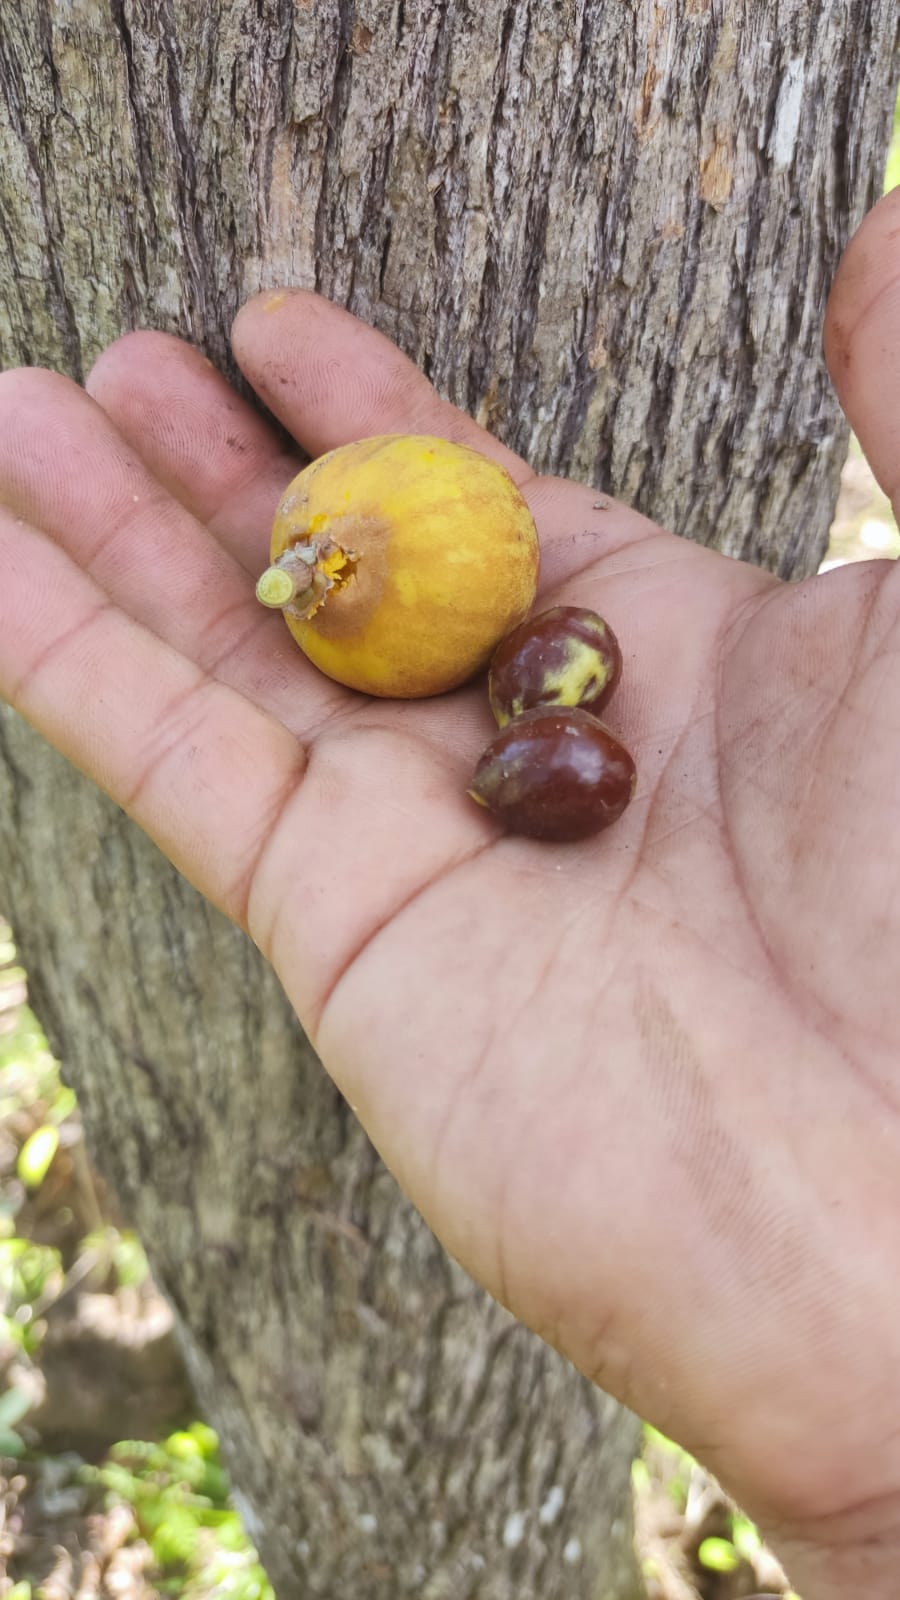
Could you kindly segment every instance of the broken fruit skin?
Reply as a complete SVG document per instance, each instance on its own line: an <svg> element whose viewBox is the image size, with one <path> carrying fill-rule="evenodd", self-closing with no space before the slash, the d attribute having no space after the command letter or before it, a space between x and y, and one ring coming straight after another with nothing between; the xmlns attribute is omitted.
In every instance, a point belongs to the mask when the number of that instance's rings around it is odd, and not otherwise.
<svg viewBox="0 0 900 1600"><path fill-rule="evenodd" d="M487 664L498 641L523 620L534 601L539 562L537 534L528 507L506 471L474 450L431 436L384 435L343 446L319 458L295 478L282 495L272 529L270 566L256 590L261 601L282 608L290 631L304 653L327 677L376 697L417 698L442 693L464 683Z"/></svg>

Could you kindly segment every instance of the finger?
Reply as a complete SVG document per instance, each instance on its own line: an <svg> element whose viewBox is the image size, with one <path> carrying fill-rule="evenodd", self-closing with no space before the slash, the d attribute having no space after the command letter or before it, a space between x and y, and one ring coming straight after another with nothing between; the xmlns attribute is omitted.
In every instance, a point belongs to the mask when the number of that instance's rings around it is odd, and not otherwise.
<svg viewBox="0 0 900 1600"><path fill-rule="evenodd" d="M358 953L396 913L427 886L489 846L497 830L464 795L469 762L458 747L473 744L464 716L429 743L386 716L384 725L346 722L317 744L315 758L278 721L214 679L115 607L102 590L42 533L0 509L0 695L132 817L195 886L250 934L280 970L308 1029L313 1031L325 999Z"/></svg>
<svg viewBox="0 0 900 1600"><path fill-rule="evenodd" d="M429 433L472 448L501 464L521 488L534 475L526 463L449 402L442 400L421 371L388 339L349 312L308 290L279 290L258 295L241 309L232 328L232 344L236 360L255 390L308 454L315 456L348 442L383 433Z"/></svg>
<svg viewBox="0 0 900 1600"><path fill-rule="evenodd" d="M881 200L864 220L844 253L828 302L825 331L825 351L830 373L844 410L881 485L892 500L895 516L900 517L900 187Z"/></svg>
<svg viewBox="0 0 900 1600"><path fill-rule="evenodd" d="M206 672L245 693L302 735L350 698L309 666L293 644L280 618L265 613L256 602L250 576L201 523L163 488L121 437L101 408L73 383L47 370L21 369L0 375L0 494L14 514L44 531L82 567L118 606Z"/></svg>
<svg viewBox="0 0 900 1600"><path fill-rule="evenodd" d="M233 388L194 346L165 333L143 331L124 335L99 356L85 386L156 479L196 517L255 578L268 560L269 531L279 497L304 463L299 453L288 453L272 427Z"/></svg>
<svg viewBox="0 0 900 1600"><path fill-rule="evenodd" d="M268 532L280 494L304 462L300 455L286 455L275 433L196 348L168 334L146 331L124 335L100 356L85 385L157 479L199 519L208 524L250 572L257 573L267 554ZM280 310L284 295L260 296L241 313L234 327L249 373L258 375L257 391L291 429L306 454L313 455L378 432L430 432L467 444L500 461L519 483L533 477L526 464L452 406L439 400L428 380L387 339L318 295L295 291L305 310L291 349L275 336L281 360L293 366L290 405L277 408L266 386L272 328L267 306ZM358 384L368 390L364 409L359 405ZM348 351L348 339L362 340L361 349ZM327 413L319 415L325 397Z"/></svg>
<svg viewBox="0 0 900 1600"><path fill-rule="evenodd" d="M249 572L259 571L261 544L285 485L302 463L284 454L277 436L193 347L168 335L147 332L125 336L102 355L88 380L88 387L154 474L215 533ZM401 415L395 404L382 414L373 400L370 431L445 430L445 434L506 462L512 455L460 412L438 399L430 384L389 341L317 295L298 297L326 314L314 317L303 349L313 352L312 367L327 372L336 387L328 402L336 420L350 407L341 431L313 438L300 420L301 441L309 450L360 437L353 413L353 387L335 367L331 341L346 342L348 323L367 344L370 338L369 376L374 390L379 365L388 365L382 387L392 392L391 370L399 362L409 383L411 413ZM543 544L541 595L548 595L588 564L661 531L643 517L586 486L550 478L529 476L526 465L513 458ZM265 343L272 323L262 311L247 322L244 333L251 356L261 331ZM304 367L296 372L296 393L305 397L313 386ZM265 348L248 361L248 369L265 364ZM438 410L430 417L422 409L430 404Z"/></svg>
<svg viewBox="0 0 900 1600"><path fill-rule="evenodd" d="M584 485L535 475L527 464L457 408L439 397L430 382L391 341L340 307L306 290L274 291L254 297L239 313L231 333L235 356L250 384L309 454L315 455L362 437L391 432L433 434L472 448L501 465L518 485L532 510L541 540L543 593L596 560L647 537L659 537L662 530L639 514Z"/></svg>
<svg viewBox="0 0 900 1600"><path fill-rule="evenodd" d="M278 722L211 677L114 606L102 590L40 532L0 510L0 569L3 573L3 624L0 628L0 695L135 819L197 888L238 923L246 925L249 890L267 839L302 779L306 763L304 747Z"/></svg>

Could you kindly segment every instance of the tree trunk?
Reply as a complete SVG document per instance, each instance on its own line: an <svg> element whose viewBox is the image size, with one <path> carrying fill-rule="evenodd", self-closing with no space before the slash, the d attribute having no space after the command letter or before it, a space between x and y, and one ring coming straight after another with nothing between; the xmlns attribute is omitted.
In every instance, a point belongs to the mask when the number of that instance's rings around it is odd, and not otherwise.
<svg viewBox="0 0 900 1600"><path fill-rule="evenodd" d="M192 338L229 371L228 327L239 304L262 284L304 283L342 301L395 338L445 392L540 466L592 479L689 535L793 575L815 567L824 546L845 439L819 355L823 300L839 251L879 187L896 64L897 0L629 0L415 0L0 0L0 355L4 364L45 363L82 378L98 351L127 327L152 325ZM318 1065L255 949L197 897L120 814L6 712L0 722L0 890L32 974L36 1003L79 1093L95 1156L145 1240L159 1282L175 1304L196 1393L219 1432L249 1529L283 1600L297 1596L505 1600L633 1600L640 1587L631 1550L628 1481L636 1425L471 1286L404 1202Z"/></svg>
<svg viewBox="0 0 900 1600"><path fill-rule="evenodd" d="M290 280L336 297L399 341L445 392L541 467L591 478L683 533L790 574L813 567L823 548L845 437L820 357L822 302L842 246L879 189L896 77L897 0L478 0L254 0L0 0L0 67L6 311L0 332L3 362L45 362L81 376L100 349L127 326L151 324L193 337L223 365L231 316L257 287Z"/></svg>

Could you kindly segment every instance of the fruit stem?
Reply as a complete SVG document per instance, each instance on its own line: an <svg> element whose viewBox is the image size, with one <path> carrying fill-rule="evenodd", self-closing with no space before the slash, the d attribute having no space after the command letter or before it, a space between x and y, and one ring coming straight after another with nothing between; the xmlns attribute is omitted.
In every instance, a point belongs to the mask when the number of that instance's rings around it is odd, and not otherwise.
<svg viewBox="0 0 900 1600"><path fill-rule="evenodd" d="M354 574L359 558L354 552L345 550L327 536L303 543L299 542L285 550L262 574L256 586L256 597L263 605L286 612L291 619L306 620L316 613L331 590L342 588Z"/></svg>
<svg viewBox="0 0 900 1600"><path fill-rule="evenodd" d="M256 586L256 598L265 606L275 609L283 609L296 597L297 585L291 574L284 568L273 565L266 569L260 577Z"/></svg>

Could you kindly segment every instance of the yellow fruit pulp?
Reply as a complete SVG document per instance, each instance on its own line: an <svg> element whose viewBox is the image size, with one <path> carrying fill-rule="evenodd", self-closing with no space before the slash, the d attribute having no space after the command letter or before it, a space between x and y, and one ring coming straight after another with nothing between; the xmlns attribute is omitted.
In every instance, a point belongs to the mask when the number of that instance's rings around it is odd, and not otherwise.
<svg viewBox="0 0 900 1600"><path fill-rule="evenodd" d="M376 696L412 698L436 694L460 685L486 664L497 642L523 620L533 604L539 564L537 533L526 504L507 472L474 450L431 436L386 435L363 440L323 455L294 479L281 498L272 530L271 557L274 566L292 571L299 593L283 610L288 626L304 653L323 673L344 684Z"/></svg>

